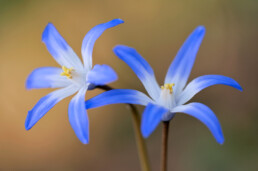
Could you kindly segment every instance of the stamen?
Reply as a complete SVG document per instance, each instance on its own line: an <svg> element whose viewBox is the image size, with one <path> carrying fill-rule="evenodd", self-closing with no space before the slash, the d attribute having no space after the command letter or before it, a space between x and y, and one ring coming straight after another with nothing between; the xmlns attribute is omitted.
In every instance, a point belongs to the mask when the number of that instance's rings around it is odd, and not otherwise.
<svg viewBox="0 0 258 171"><path fill-rule="evenodd" d="M73 70L73 68L68 68L64 66L62 66L62 68L63 72L59 75L64 76L65 76L69 79L73 78L72 77L71 73Z"/></svg>
<svg viewBox="0 0 258 171"><path fill-rule="evenodd" d="M161 89L163 89L161 90L168 89L171 95L173 92L173 86L176 84L172 83L170 84L166 84L163 86L161 86Z"/></svg>

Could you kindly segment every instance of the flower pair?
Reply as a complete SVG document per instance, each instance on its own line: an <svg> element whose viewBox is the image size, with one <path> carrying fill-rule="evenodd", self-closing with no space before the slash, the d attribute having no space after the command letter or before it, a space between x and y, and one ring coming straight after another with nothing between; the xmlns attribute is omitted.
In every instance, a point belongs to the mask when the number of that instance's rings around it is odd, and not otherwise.
<svg viewBox="0 0 258 171"><path fill-rule="evenodd" d="M130 47L119 45L114 48L114 53L121 59L129 65L141 81L150 97L139 91L126 89L117 89L105 92L85 102L85 94L88 89L93 89L98 85L104 85L118 79L115 73L108 65L95 65L92 69L92 49L97 38L108 28L113 27L124 22L118 18L109 22L96 26L85 36L82 46L83 65L77 56L59 34L52 24L48 25L43 33L42 41L46 44L49 51L55 59L62 67L62 69L51 67L37 69L32 72L27 81L27 88L57 88L62 87L62 89L57 90L42 98L28 114L25 124L27 130L31 128L40 118L58 102L64 98L78 92L70 102L68 112L69 116L69 120L78 138L84 143L88 143L89 139L89 125L87 115L85 108L88 109L116 103L126 103L137 104L146 106L142 117L141 130L144 137L148 137L155 129L161 121L168 121L172 119L176 113L185 113L198 119L206 125L214 136L218 143L223 144L224 138L220 124L215 114L206 105L199 103L194 103L184 104L188 101L197 93L207 87L217 84L224 84L242 90L239 84L231 78L218 75L207 75L196 78L186 86L187 81L194 63L196 55L205 33L205 28L202 26L197 27L184 43L169 68L163 86L159 86L157 82L153 71L150 65L141 56L136 50Z"/></svg>

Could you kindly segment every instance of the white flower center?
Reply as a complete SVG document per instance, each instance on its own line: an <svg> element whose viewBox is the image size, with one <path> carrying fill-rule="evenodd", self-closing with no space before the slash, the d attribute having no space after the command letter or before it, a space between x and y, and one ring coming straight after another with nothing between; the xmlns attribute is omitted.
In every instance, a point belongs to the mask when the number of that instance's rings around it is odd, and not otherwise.
<svg viewBox="0 0 258 171"><path fill-rule="evenodd" d="M173 87L175 84L173 83L171 84L166 84L163 86L161 86L161 92L160 96L158 100L158 103L163 106L170 110L172 110L172 108L176 105L175 98L173 91Z"/></svg>
<svg viewBox="0 0 258 171"><path fill-rule="evenodd" d="M162 117L162 120L165 121L169 120L173 118L174 114L170 112L176 105L175 97L175 93L173 93L173 86L176 84L172 83L170 84L166 84L163 86L161 86L161 91L160 96L157 102L160 105L168 109L170 111Z"/></svg>

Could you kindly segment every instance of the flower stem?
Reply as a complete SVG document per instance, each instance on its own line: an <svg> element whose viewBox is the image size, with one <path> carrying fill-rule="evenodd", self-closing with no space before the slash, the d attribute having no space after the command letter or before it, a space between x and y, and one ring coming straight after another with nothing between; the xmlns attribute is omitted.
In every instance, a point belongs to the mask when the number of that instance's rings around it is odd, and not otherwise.
<svg viewBox="0 0 258 171"><path fill-rule="evenodd" d="M147 151L144 139L143 139L140 128L140 116L135 106L131 104L128 104L132 113L133 120L134 126L135 136L138 148L138 154L140 159L141 165L142 170L145 171L150 171L149 161L148 158Z"/></svg>
<svg viewBox="0 0 258 171"><path fill-rule="evenodd" d="M141 166L142 171L150 171L150 167L148 158L146 145L143 137L142 136L140 128L140 122L141 118L139 113L135 105L131 104L127 104L132 114L134 129L135 135L138 151L139 158ZM112 90L113 88L107 85L102 85L104 86L97 86L95 87L106 91Z"/></svg>
<svg viewBox="0 0 258 171"><path fill-rule="evenodd" d="M168 139L169 125L169 121L164 121L163 124L162 139L162 145L161 160L161 171L167 171L167 159L168 143Z"/></svg>

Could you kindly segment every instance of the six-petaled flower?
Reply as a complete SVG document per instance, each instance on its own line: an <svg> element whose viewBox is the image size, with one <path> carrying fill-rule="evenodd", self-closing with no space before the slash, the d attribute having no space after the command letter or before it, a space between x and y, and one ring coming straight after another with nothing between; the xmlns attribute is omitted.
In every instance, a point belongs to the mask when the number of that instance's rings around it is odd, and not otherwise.
<svg viewBox="0 0 258 171"><path fill-rule="evenodd" d="M140 92L135 90L123 89L112 90L101 94L91 99L86 102L86 108L88 109L110 104L121 103L125 103L138 104L147 106L145 109L142 117L141 130L144 137L148 137L155 129L161 121L169 121L174 117L175 113L182 113L187 114L196 118L206 125L214 136L218 143L223 144L224 139L221 127L219 121L210 108L203 104L194 102L193 103L185 104L187 102L196 94L205 88L217 84L222 84L230 86L242 91L241 86L234 80L228 77L219 75L207 75L201 76L193 80L186 86L187 81L194 63L196 55L205 33L205 29L203 26L199 26L193 31L178 52L175 58L169 68L165 78L164 85L160 87L157 82L152 69L145 59L143 59L139 53L134 49L123 45L119 45L114 48L114 53L131 67L141 81L145 88L151 98Z"/></svg>
<svg viewBox="0 0 258 171"><path fill-rule="evenodd" d="M25 128L28 130L32 128L53 106L63 99L76 93L77 93L72 99L69 104L68 113L70 123L77 136L80 140L84 144L89 142L89 122L84 103L85 101L85 94L87 90L92 89L98 85L104 85L116 80L117 76L113 69L107 65L96 65L92 68L92 53L95 42L102 33L107 29L123 23L122 19L115 19L108 22L96 26L89 31L83 39L81 51L83 59L83 64L81 61L72 49L66 42L51 23L47 25L42 35L42 40L46 45L48 50L54 58L63 68L51 67L44 67L35 69L29 76L26 83L26 89L39 88L62 88L57 90L40 99L33 109L29 111L25 123Z"/></svg>

